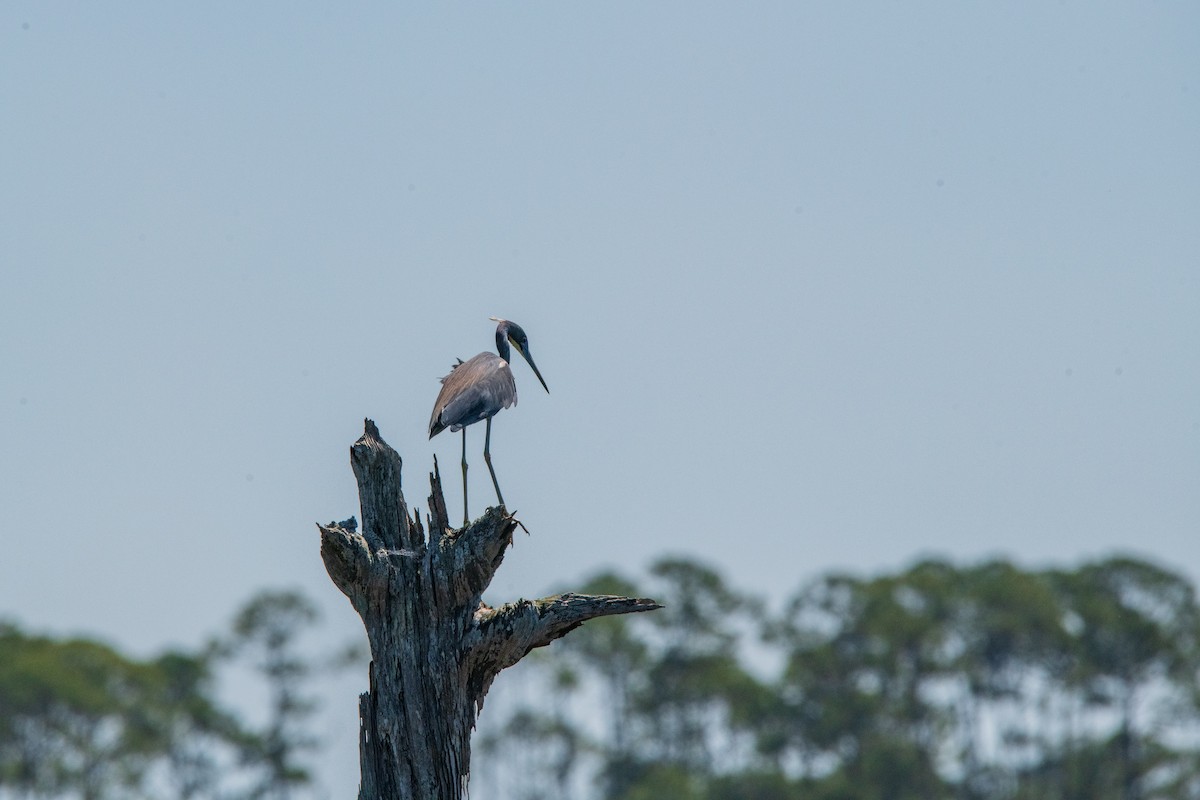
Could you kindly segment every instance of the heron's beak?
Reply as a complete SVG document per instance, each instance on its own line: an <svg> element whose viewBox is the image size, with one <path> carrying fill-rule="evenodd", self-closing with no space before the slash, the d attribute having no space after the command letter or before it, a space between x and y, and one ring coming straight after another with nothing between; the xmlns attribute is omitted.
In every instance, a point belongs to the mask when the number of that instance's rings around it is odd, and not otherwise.
<svg viewBox="0 0 1200 800"><path fill-rule="evenodd" d="M549 390L536 365L527 347L517 346L518 350L530 366L548 394Z"/></svg>

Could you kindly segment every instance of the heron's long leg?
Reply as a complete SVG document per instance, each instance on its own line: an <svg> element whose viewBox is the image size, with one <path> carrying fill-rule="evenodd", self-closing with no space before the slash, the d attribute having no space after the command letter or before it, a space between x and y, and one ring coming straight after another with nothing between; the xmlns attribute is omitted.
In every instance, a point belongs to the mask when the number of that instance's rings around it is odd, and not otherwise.
<svg viewBox="0 0 1200 800"><path fill-rule="evenodd" d="M505 504L493 469L490 454L490 440L491 418L488 416L485 440L484 457L486 463L488 467L500 506L504 508Z"/></svg>
<svg viewBox="0 0 1200 800"><path fill-rule="evenodd" d="M466 458L466 426L462 428L463 439L462 456L463 491L464 495L464 528L469 525L469 517L467 495L467 476L468 466Z"/></svg>

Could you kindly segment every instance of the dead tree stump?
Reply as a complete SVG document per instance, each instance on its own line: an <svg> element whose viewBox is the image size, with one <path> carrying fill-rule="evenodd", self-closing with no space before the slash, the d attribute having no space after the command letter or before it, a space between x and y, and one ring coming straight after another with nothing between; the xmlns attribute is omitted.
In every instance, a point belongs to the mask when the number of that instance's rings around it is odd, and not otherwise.
<svg viewBox="0 0 1200 800"><path fill-rule="evenodd" d="M518 523L501 508L493 508L462 530L450 527L435 459L428 502L428 538L417 514L410 516L401 488L401 457L380 436L374 422L366 419L364 435L351 447L351 463L358 484L362 518L362 531L351 521L320 527L322 559L334 584L348 597L364 623L372 655L368 691L360 696L360 800L457 800L466 796L470 754L470 733L495 675L537 647L547 645L593 617L659 609L654 600L568 593L535 600L520 600L492 609L480 600L500 564Z"/></svg>

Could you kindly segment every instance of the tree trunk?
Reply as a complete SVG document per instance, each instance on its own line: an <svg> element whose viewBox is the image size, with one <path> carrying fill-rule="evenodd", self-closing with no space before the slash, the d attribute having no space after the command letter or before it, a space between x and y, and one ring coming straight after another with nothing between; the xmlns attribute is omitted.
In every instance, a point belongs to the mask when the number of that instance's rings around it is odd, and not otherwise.
<svg viewBox="0 0 1200 800"><path fill-rule="evenodd" d="M410 516L401 489L401 458L380 436L374 422L366 419L364 435L351 447L351 464L358 483L363 524L360 534L353 519L320 527L322 557L332 581L347 596L365 624L372 657L368 691L360 697L360 800L455 800L465 797L469 773L470 735L492 680L499 671L516 663L532 649L548 644L591 618L660 608L653 600L567 593L532 601L522 600L493 609L480 600L501 562L518 522L502 508L489 508L483 516L459 531L450 527L435 458L429 499L428 541L418 515Z"/></svg>

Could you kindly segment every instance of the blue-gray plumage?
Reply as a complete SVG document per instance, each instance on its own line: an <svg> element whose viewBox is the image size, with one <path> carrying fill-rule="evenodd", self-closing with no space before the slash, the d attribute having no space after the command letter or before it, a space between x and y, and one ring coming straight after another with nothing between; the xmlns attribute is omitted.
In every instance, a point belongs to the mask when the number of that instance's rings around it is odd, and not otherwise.
<svg viewBox="0 0 1200 800"><path fill-rule="evenodd" d="M429 438L448 428L453 432L463 430L463 448L462 463L464 498L464 525L470 522L467 507L467 472L465 427L482 420L487 421L484 455L500 505L505 506L492 465L490 454L490 438L491 418L500 411L517 403L516 385L509 363L511 353L509 343L524 357L545 389L549 391L530 353L527 336L521 327L513 322L492 317L498 324L496 331L497 353L483 352L468 360L455 365L450 373L441 379L442 387L434 406L429 423Z"/></svg>

